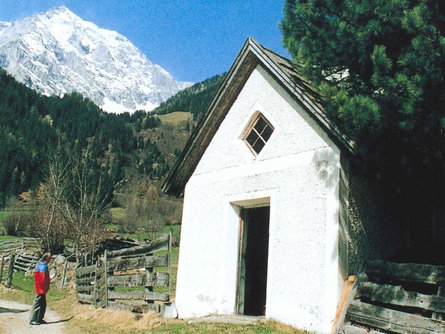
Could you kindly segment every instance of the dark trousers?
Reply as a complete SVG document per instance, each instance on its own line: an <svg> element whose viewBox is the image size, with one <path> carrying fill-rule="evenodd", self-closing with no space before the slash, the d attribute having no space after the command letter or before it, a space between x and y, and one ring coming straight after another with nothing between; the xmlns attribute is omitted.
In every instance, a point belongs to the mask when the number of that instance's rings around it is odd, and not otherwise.
<svg viewBox="0 0 445 334"><path fill-rule="evenodd" d="M30 322L41 322L43 319L45 314L46 308L46 295L44 294L40 294L35 297L30 313Z"/></svg>

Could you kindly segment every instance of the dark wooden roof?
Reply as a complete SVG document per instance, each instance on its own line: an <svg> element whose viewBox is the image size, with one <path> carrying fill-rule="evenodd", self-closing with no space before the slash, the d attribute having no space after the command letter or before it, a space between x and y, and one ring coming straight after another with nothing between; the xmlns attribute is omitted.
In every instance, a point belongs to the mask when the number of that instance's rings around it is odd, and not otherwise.
<svg viewBox="0 0 445 334"><path fill-rule="evenodd" d="M328 119L323 110L322 101L315 89L307 79L300 75L289 60L260 45L252 38L248 38L230 69L225 79L201 120L189 139L184 149L163 185L162 190L167 193L178 196L182 196L186 183L193 173L203 154L210 142L253 70L259 65L266 69L289 94L295 98L337 144L350 152L354 152L354 143L341 134L335 125Z"/></svg>

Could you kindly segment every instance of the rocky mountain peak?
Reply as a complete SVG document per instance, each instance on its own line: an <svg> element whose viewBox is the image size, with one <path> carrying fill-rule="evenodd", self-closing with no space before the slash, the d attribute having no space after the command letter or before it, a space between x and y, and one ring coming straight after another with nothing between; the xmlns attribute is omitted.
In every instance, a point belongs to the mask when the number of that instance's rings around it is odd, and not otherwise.
<svg viewBox="0 0 445 334"><path fill-rule="evenodd" d="M64 6L52 8L45 13L40 13L15 22L0 22L0 65L17 79L32 88L46 95L61 95L76 91L89 98L105 110L111 112L133 111L138 109L151 110L171 96L191 84L177 81L159 65L154 64L125 37L117 32L101 28L93 23L85 21Z"/></svg>

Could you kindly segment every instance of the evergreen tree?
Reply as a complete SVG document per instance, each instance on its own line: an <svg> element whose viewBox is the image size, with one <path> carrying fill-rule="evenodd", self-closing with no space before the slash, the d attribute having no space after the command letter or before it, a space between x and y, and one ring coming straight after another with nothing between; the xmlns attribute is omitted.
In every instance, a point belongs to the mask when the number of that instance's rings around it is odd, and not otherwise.
<svg viewBox="0 0 445 334"><path fill-rule="evenodd" d="M286 0L284 7L284 18L281 24L284 44L291 54L296 67L313 82L324 99L326 112L343 130L357 142L358 160L363 170L373 172L383 179L387 185L392 185L391 190L407 197L437 195L445 183L445 1L435 0L299 0Z"/></svg>

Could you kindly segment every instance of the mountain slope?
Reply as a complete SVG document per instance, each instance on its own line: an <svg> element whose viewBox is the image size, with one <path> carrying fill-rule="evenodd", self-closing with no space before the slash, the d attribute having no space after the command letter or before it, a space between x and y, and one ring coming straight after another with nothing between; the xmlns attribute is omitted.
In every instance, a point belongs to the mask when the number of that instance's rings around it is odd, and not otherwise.
<svg viewBox="0 0 445 334"><path fill-rule="evenodd" d="M190 85L190 83L178 82L166 71L158 65L154 64L129 41L117 32L99 28L93 23L84 21L65 7L59 7L42 14L37 14L12 23L0 22L0 66L15 77L19 81L45 95L61 95L76 91L89 98L105 110L111 112L133 111L139 109L150 110L180 90Z"/></svg>
<svg viewBox="0 0 445 334"><path fill-rule="evenodd" d="M198 120L206 110L222 83L226 75L224 72L223 74L217 75L198 83L181 91L169 98L158 107L153 110L153 113L162 114L170 113L176 111L187 111L193 113L193 120Z"/></svg>

